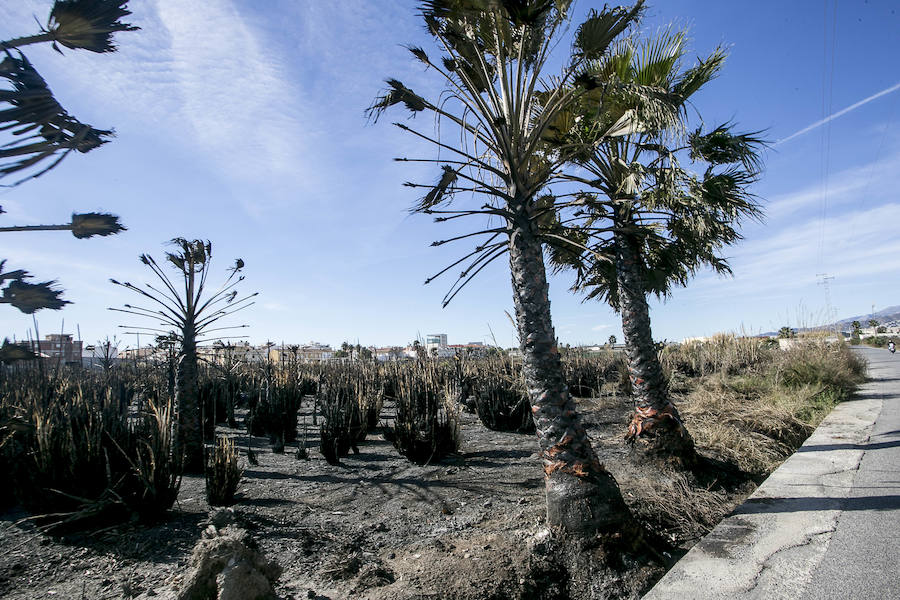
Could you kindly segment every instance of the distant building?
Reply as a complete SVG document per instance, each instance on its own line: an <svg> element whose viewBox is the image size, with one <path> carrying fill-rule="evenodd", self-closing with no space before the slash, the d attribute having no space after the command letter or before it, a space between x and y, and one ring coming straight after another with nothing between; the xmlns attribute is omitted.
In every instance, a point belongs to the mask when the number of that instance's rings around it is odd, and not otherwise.
<svg viewBox="0 0 900 600"><path fill-rule="evenodd" d="M54 363L59 362L63 364L81 366L83 349L82 346L82 341L74 341L72 334L50 334L45 336L44 340L32 344L22 343L23 347L36 350L46 361Z"/></svg>
<svg viewBox="0 0 900 600"><path fill-rule="evenodd" d="M383 362L408 358L403 348L398 346L394 346L390 347L376 347L371 349L376 360Z"/></svg>
<svg viewBox="0 0 900 600"><path fill-rule="evenodd" d="M429 354L433 348L443 348L447 347L447 334L440 333L438 334L427 334L425 341L425 349Z"/></svg>
<svg viewBox="0 0 900 600"><path fill-rule="evenodd" d="M289 364L294 360L301 362L316 362L331 359L334 352L330 345L313 342L312 341L307 344L286 344L279 346L273 346L268 353L269 360L276 363Z"/></svg>

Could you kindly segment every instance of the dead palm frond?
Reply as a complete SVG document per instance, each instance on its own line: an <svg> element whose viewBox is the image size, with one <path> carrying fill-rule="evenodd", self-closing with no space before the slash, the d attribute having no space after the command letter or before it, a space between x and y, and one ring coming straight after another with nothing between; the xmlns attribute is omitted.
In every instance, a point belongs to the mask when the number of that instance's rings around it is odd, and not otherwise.
<svg viewBox="0 0 900 600"><path fill-rule="evenodd" d="M109 141L113 131L96 129L75 119L58 102L44 80L22 53L17 57L8 51L0 64L0 77L8 82L9 88L0 90L0 132L7 131L13 135L13 141L0 146L0 179L14 173L35 167L44 160L53 159L48 166L43 166L15 184L37 177L54 168L74 149L84 154Z"/></svg>
<svg viewBox="0 0 900 600"><path fill-rule="evenodd" d="M55 41L71 49L82 49L97 53L114 52L116 48L112 41L112 34L121 31L134 31L140 28L120 21L124 17L132 13L124 7L128 0L56 0L50 14L47 31Z"/></svg>
<svg viewBox="0 0 900 600"><path fill-rule="evenodd" d="M51 230L64 230L71 231L74 237L81 239L97 236L106 236L115 234L127 229L119 221L119 216L106 213L81 213L72 215L71 223L58 225L37 225L0 227L0 232L44 231Z"/></svg>

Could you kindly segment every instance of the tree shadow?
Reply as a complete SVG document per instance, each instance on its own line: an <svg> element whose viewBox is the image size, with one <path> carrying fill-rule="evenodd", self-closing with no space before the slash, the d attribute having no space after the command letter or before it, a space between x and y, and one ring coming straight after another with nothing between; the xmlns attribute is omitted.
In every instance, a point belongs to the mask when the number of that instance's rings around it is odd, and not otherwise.
<svg viewBox="0 0 900 600"><path fill-rule="evenodd" d="M799 453L822 451L850 450L861 450L866 451L890 448L900 447L900 440L890 440L892 441L861 443L849 443L819 444L803 445L796 451Z"/></svg>
<svg viewBox="0 0 900 600"><path fill-rule="evenodd" d="M461 456L466 466L475 467L483 467L487 468L508 466L506 462L502 462L502 459L520 459L532 456L535 452L530 450L502 449L495 449L461 454Z"/></svg>
<svg viewBox="0 0 900 600"><path fill-rule="evenodd" d="M764 514L836 510L851 511L874 510L880 511L900 509L900 495L880 495L876 496L842 498L828 497L790 497L768 498L751 498L734 510L733 515Z"/></svg>

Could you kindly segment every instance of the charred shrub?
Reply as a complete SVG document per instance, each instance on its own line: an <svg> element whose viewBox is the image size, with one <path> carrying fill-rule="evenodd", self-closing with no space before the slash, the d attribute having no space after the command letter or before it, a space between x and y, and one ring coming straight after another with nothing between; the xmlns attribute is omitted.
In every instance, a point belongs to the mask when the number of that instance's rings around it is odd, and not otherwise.
<svg viewBox="0 0 900 600"><path fill-rule="evenodd" d="M426 464L437 461L458 450L460 441L457 408L451 399L455 396L452 386L448 385L449 377L433 365L423 364L400 376L397 381L396 418L394 425L385 435L403 456L418 464Z"/></svg>
<svg viewBox="0 0 900 600"><path fill-rule="evenodd" d="M323 378L318 397L322 412L323 422L320 428L320 451L330 464L338 464L340 458L347 456L352 448L355 454L359 452L357 444L364 441L370 426L374 428L377 424L382 403L381 394L375 390L381 389L367 368L343 367L328 373Z"/></svg>
<svg viewBox="0 0 900 600"><path fill-rule="evenodd" d="M476 411L480 421L489 429L498 431L530 433L536 430L532 416L530 400L523 381L519 378L512 379L504 375L495 373L486 373L481 376L476 385L475 403Z"/></svg>
<svg viewBox="0 0 900 600"><path fill-rule="evenodd" d="M170 402L160 406L148 399L144 411L120 395L124 387L106 377L89 374L68 375L49 379L35 373L25 373L4 379L0 396L6 416L0 448L9 469L9 480L24 506L34 513L53 516L40 520L47 527L92 527L122 520L134 515L146 520L155 518L172 506L180 486L181 463L174 435L174 411Z"/></svg>

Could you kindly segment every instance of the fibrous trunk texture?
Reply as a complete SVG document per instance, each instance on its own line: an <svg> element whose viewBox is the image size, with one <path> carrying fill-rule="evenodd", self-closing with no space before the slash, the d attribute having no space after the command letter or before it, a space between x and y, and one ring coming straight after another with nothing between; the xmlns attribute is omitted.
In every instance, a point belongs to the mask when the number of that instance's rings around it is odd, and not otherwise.
<svg viewBox="0 0 900 600"><path fill-rule="evenodd" d="M621 230L628 225L627 219L617 219L615 238L618 306L621 317L634 405L635 409L626 438L640 451L639 456L651 456L680 463L686 466L693 464L696 458L693 441L683 424L676 408L669 399L666 381L659 361L656 347L653 341L646 291L639 262L640 256L636 241Z"/></svg>
<svg viewBox="0 0 900 600"><path fill-rule="evenodd" d="M190 473L202 473L204 464L204 449L200 410L198 400L199 392L196 341L192 331L185 331L176 374L175 401L179 414L180 444L181 450L184 454L184 471Z"/></svg>
<svg viewBox="0 0 900 600"><path fill-rule="evenodd" d="M510 263L514 303L523 361L523 369L531 403L545 476L548 524L560 528L566 533L584 536L619 528L629 515L616 482L596 457L564 380L551 317L547 283L541 242L531 221L525 217L518 223L511 223L510 244Z"/></svg>

